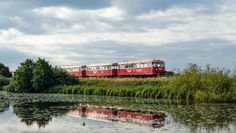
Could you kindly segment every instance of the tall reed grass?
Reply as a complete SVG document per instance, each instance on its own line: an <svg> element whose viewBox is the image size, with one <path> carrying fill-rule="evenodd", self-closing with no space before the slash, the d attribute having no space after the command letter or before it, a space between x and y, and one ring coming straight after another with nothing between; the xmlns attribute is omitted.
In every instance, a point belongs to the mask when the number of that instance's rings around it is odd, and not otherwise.
<svg viewBox="0 0 236 133"><path fill-rule="evenodd" d="M175 76L166 78L167 77L159 78L89 78L81 79L79 85L67 86L56 86L47 91L50 93L79 94L94 95L119 96L124 97L156 98L161 98L177 100L185 101L206 102L236 102L236 79L229 76L229 72L225 69L213 68L208 65L203 70L201 67L194 64L190 64L187 68Z"/></svg>

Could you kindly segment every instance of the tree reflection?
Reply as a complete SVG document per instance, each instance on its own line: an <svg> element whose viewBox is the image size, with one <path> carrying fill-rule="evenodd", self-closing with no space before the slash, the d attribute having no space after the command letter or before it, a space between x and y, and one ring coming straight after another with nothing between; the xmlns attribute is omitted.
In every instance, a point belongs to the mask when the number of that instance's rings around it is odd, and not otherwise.
<svg viewBox="0 0 236 133"><path fill-rule="evenodd" d="M5 110L9 108L10 104L10 101L5 97L3 97L5 96L0 94L0 113L5 111Z"/></svg>
<svg viewBox="0 0 236 133"><path fill-rule="evenodd" d="M13 110L17 117L19 117L23 123L24 122L27 126L31 126L34 122L35 123L40 127L44 127L51 121L53 117L63 116L65 114L70 110L74 108L74 104L72 103L68 103L50 102L37 102L33 103L29 103L21 104L17 104L13 106Z"/></svg>

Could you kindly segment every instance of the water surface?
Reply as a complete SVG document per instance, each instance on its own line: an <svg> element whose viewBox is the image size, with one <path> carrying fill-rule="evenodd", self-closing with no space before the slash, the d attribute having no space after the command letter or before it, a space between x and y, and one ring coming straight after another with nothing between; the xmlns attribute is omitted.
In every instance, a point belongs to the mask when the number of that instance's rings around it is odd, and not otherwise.
<svg viewBox="0 0 236 133"><path fill-rule="evenodd" d="M169 101L162 100L129 98L94 96L72 95L46 94L20 94L0 92L0 133L9 133L42 132L42 133L49 132L49 133L78 132L146 132L180 133L187 132L217 132L234 133L236 130L236 104L181 104Z"/></svg>

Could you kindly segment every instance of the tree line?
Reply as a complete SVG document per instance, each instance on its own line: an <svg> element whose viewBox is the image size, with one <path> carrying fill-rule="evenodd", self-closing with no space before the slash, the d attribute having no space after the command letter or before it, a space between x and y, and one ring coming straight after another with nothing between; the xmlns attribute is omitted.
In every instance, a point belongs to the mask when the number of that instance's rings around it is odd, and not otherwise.
<svg viewBox="0 0 236 133"><path fill-rule="evenodd" d="M12 79L9 85L4 87L3 90L7 91L16 92L27 92L34 93L47 92L48 89L54 86L61 85L69 85L78 84L78 79L70 75L64 70L60 68L56 67L52 67L49 63L49 62L44 59L39 58L35 61L31 59L27 59L23 62L20 65L16 70Z"/></svg>
<svg viewBox="0 0 236 133"><path fill-rule="evenodd" d="M0 63L0 90L2 90L2 87L9 84L10 82L10 77L12 77L12 73L10 72L9 67L6 66L2 63Z"/></svg>
<svg viewBox="0 0 236 133"><path fill-rule="evenodd" d="M9 67L6 66L2 63L0 63L0 77L12 77L12 73L10 72Z"/></svg>

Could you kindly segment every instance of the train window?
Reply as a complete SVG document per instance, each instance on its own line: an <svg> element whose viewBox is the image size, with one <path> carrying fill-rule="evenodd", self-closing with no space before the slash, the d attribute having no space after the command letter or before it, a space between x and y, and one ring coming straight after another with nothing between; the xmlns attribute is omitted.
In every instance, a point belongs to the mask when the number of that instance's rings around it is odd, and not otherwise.
<svg viewBox="0 0 236 133"><path fill-rule="evenodd" d="M136 64L121 64L123 65L119 65L119 68L136 68L137 67ZM118 68L118 67L117 65L116 68Z"/></svg>
<svg viewBox="0 0 236 133"><path fill-rule="evenodd" d="M118 69L118 66L111 66L112 69Z"/></svg>
<svg viewBox="0 0 236 133"><path fill-rule="evenodd" d="M124 64L119 66L121 67L119 68L126 68L126 65Z"/></svg>
<svg viewBox="0 0 236 133"><path fill-rule="evenodd" d="M127 64L127 67L125 68L135 68L136 66L136 64Z"/></svg>
<svg viewBox="0 0 236 133"><path fill-rule="evenodd" d="M136 64L136 67L139 68L144 68L151 67L153 65L150 63L143 63L139 64Z"/></svg>
<svg viewBox="0 0 236 133"><path fill-rule="evenodd" d="M79 67L75 67L74 66L73 71L79 71L81 69Z"/></svg>
<svg viewBox="0 0 236 133"><path fill-rule="evenodd" d="M162 62L157 62L159 63L153 63L153 67L164 67L166 65Z"/></svg>
<svg viewBox="0 0 236 133"><path fill-rule="evenodd" d="M142 65L144 66L142 67L147 68L148 66L148 64L146 63Z"/></svg>

